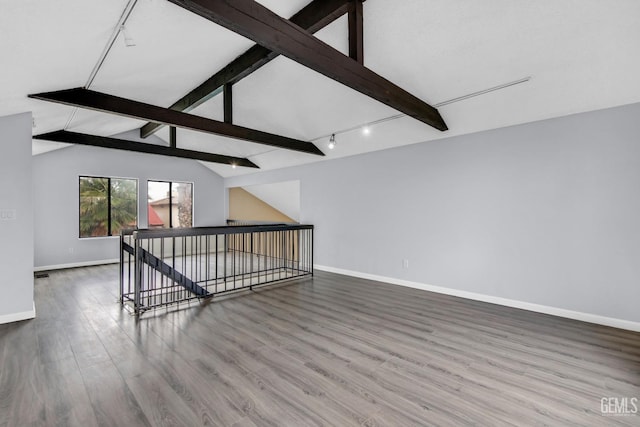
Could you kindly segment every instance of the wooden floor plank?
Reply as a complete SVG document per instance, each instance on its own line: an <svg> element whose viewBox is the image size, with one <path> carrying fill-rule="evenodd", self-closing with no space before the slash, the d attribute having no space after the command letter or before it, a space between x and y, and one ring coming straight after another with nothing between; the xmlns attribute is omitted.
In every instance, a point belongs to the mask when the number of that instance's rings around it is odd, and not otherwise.
<svg viewBox="0 0 640 427"><path fill-rule="evenodd" d="M149 420L154 419L151 413L145 413L124 380L120 375L114 364L110 361L93 364L80 368L81 373L99 426L148 426L152 425Z"/></svg>
<svg viewBox="0 0 640 427"><path fill-rule="evenodd" d="M496 347L505 347L509 350L518 351L526 356L530 353L538 353L543 356L540 360L551 358L565 365L571 366L577 364L583 368L588 368L601 374L603 379L612 374L614 379L624 381L623 376L630 380L638 377L637 365L634 354L612 355L617 357L603 357L598 356L599 346L592 347L576 348L570 340L555 344L555 348L547 345L547 335L528 337L528 341L524 342L510 334L501 337L493 333L469 333L473 331L481 332L468 323L468 313L466 323L453 330L450 324L437 325L438 331L425 335L425 339L432 339L431 334L440 336L440 341L446 340L449 345L456 341L466 347L477 345L488 346L489 350ZM391 332L394 336L398 333L411 334L408 339L422 339L415 332L420 326L419 321L408 325L403 318L402 326L410 326L409 333L397 328ZM345 303L338 301L334 304L342 304L344 308L366 314L367 310L354 308L352 303ZM322 301L324 297L314 294L313 303L314 307L316 299ZM615 368L610 365L615 359L618 363ZM373 313L384 312L384 309L375 309ZM380 332L388 334L392 327ZM411 315L404 312L403 317L411 318ZM373 320L377 319L377 315L373 315ZM484 349L478 353L483 354Z"/></svg>
<svg viewBox="0 0 640 427"><path fill-rule="evenodd" d="M150 312L137 319L118 305L118 265L52 271L49 277L34 282L38 319L0 326L0 426L97 425L209 425L242 427L328 425L354 426L441 425L525 425L640 426L640 415L607 418L600 413L600 398L640 397L640 334L636 333L372 281L318 271L313 279L290 282L287 286L269 287L200 304L195 302Z"/></svg>
<svg viewBox="0 0 640 427"><path fill-rule="evenodd" d="M49 362L42 365L44 382L43 399L45 403L45 412L41 425L45 425L89 427L98 425L84 382L75 359L72 355L71 357L64 359L54 358Z"/></svg>
<svg viewBox="0 0 640 427"><path fill-rule="evenodd" d="M149 372L138 376L127 378L126 382L140 407L153 426L182 426L187 427L201 425L211 420L209 416L200 417L190 409L188 404L167 383L161 376L154 371Z"/></svg>

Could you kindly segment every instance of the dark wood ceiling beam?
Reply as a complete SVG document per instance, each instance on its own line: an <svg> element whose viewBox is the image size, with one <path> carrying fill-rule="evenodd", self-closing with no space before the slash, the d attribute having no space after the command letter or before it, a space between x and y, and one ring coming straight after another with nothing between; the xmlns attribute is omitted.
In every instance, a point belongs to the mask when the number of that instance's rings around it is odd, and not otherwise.
<svg viewBox="0 0 640 427"><path fill-rule="evenodd" d="M448 129L438 110L387 80L318 39L302 28L285 19L253 0L168 0L173 3L250 39L263 46L360 92L414 118L443 131Z"/></svg>
<svg viewBox="0 0 640 427"><path fill-rule="evenodd" d="M216 163L254 168L259 168L256 164L245 158L236 157L210 153L137 142L115 138L98 136L61 130L34 136L32 137L35 139L76 144L129 151L190 159Z"/></svg>
<svg viewBox="0 0 640 427"><path fill-rule="evenodd" d="M352 5L349 10L348 15L349 52L349 56L360 64L364 64L363 18L363 7L362 0L352 0Z"/></svg>
<svg viewBox="0 0 640 427"><path fill-rule="evenodd" d="M276 147L318 155L324 155L314 144L299 140L239 126L152 105L82 88L71 89L30 95L28 97L99 111L113 113L119 115L144 120L149 120L171 126L214 134Z"/></svg>
<svg viewBox="0 0 640 427"><path fill-rule="evenodd" d="M170 147L175 148L177 148L177 130L175 126L170 126L169 131L170 129Z"/></svg>
<svg viewBox="0 0 640 427"><path fill-rule="evenodd" d="M226 83L223 87L223 105L224 123L233 123L233 110L232 83Z"/></svg>
<svg viewBox="0 0 640 427"><path fill-rule="evenodd" d="M259 45L255 45L239 56L234 60L173 104L169 108L174 110L187 112L195 108L219 93L225 84L234 84L255 71L278 56L279 54ZM290 18L290 21L312 33L316 32L347 13L352 6L353 0L314 0ZM144 125L140 130L140 137L145 138L154 133L161 128L162 124L150 122Z"/></svg>

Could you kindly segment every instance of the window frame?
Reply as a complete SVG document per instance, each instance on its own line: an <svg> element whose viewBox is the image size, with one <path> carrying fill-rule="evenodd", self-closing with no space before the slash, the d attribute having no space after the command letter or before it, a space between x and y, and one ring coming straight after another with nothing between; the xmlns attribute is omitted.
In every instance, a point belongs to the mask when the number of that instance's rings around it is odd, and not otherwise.
<svg viewBox="0 0 640 427"><path fill-rule="evenodd" d="M147 181L146 191L148 200L149 194L149 182L169 184L169 226L165 229L170 229L177 228L173 226L173 214L172 216L173 198L171 196L173 188L173 184L191 184L191 228L195 227L195 187L195 183L192 181L188 181L160 179L150 179L150 177ZM147 227L149 227L149 220L147 217ZM180 228L186 228L185 226Z"/></svg>
<svg viewBox="0 0 640 427"><path fill-rule="evenodd" d="M140 193L139 178L125 177L103 176L87 174L79 174L78 179L78 239L101 239L119 237L119 234L117 235L112 234L112 196L112 188L111 184L112 180L127 180L134 181L136 186L136 204L135 202L136 212L135 216L136 222L135 228L137 228L140 222L140 208L139 210ZM100 179L106 179L108 183L107 198L107 210L108 214L107 221L107 234L99 236L82 236L81 225L81 209L82 205L81 184L83 178Z"/></svg>

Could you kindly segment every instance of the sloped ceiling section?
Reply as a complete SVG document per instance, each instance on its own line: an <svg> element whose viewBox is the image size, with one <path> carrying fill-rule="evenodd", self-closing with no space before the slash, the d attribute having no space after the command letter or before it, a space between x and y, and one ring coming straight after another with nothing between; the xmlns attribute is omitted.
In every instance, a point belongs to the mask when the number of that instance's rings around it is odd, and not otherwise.
<svg viewBox="0 0 640 427"><path fill-rule="evenodd" d="M242 187L245 190L281 212L290 218L298 222L300 221L300 181L285 181L275 183L246 186Z"/></svg>
<svg viewBox="0 0 640 427"><path fill-rule="evenodd" d="M640 102L640 24L640 2L633 0L544 0L533 2L494 0L479 2L406 0L399 2L368 0L364 3L364 65L431 105L531 75L530 81L438 108L450 130L444 133L404 116L373 125L366 136L357 126L397 115L396 111L281 56L234 85L234 124L316 143L326 154L324 158L191 131L178 130L178 147L247 158L266 170L334 158L580 112ZM29 94L84 86L115 30L128 0L58 0L52 3L40 0L0 1L3 63L0 69L0 116L33 110L35 120L34 135L61 129L108 136L140 128L141 121L26 98ZM120 33L96 76L90 89L163 107L167 107L249 48L253 42L164 0L138 0L125 26L135 46L127 47ZM342 17L314 35L345 54L348 50L347 18ZM308 0L264 0L258 2L287 19L308 4ZM222 95L215 96L190 113L222 121ZM251 173L250 169L205 163L208 168L223 176ZM65 145L34 141L34 154ZM337 146L333 151L327 148L328 136L336 132ZM169 134L165 128L156 134L168 145Z"/></svg>

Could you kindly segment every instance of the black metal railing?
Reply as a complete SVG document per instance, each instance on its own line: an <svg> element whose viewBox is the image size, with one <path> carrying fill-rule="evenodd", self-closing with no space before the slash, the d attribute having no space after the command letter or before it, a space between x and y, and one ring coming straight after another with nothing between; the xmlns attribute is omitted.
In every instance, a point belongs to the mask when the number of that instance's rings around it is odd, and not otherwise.
<svg viewBox="0 0 640 427"><path fill-rule="evenodd" d="M313 275L313 226L294 224L262 224L182 229L154 229L124 230L121 234L120 279L120 301L123 306L129 306L138 314L152 308L174 304L199 298L208 298L217 295L305 276Z"/></svg>

